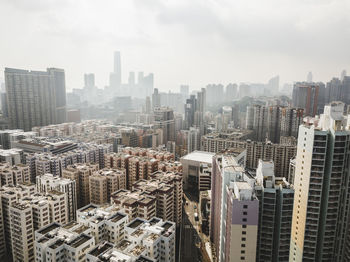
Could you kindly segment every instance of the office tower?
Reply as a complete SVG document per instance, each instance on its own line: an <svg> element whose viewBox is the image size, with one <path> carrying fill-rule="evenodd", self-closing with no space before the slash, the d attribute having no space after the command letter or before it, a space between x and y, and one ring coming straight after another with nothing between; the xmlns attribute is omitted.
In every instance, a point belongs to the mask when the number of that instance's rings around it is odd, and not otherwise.
<svg viewBox="0 0 350 262"><path fill-rule="evenodd" d="M307 74L307 83L312 83L313 81L313 75L311 71Z"/></svg>
<svg viewBox="0 0 350 262"><path fill-rule="evenodd" d="M151 114L151 100L149 96L146 97L145 106L145 113L147 114Z"/></svg>
<svg viewBox="0 0 350 262"><path fill-rule="evenodd" d="M349 261L349 233L348 229L349 209L349 167L348 163L349 147L348 148L350 134L348 116L343 116L344 104L340 102L333 102L325 106L324 112L319 119L311 119L299 127L299 132L294 183L295 194L293 212L292 229L290 247L290 256L289 261Z"/></svg>
<svg viewBox="0 0 350 262"><path fill-rule="evenodd" d="M257 261L289 261L289 251L291 231L292 214L293 210L294 190L286 180L285 178L275 176L274 167L274 163L271 161L264 161L260 160L256 172L256 179L255 192L259 202L259 225L257 247Z"/></svg>
<svg viewBox="0 0 350 262"><path fill-rule="evenodd" d="M94 172L92 176L89 177L90 201L91 203L100 205L105 204L110 202L111 194L116 191L122 189L126 189L126 176L125 169L118 169L114 168L112 169L107 168Z"/></svg>
<svg viewBox="0 0 350 262"><path fill-rule="evenodd" d="M216 155L213 161L212 176L211 199L211 214L210 237L214 245L218 262L229 261L256 261L256 256L259 206L259 202L255 195L252 187L254 178L244 173L244 168L239 164L240 160L237 159L237 155Z"/></svg>
<svg viewBox="0 0 350 262"><path fill-rule="evenodd" d="M185 128L188 129L192 126L194 125L194 116L196 109L196 99L194 95L191 95L190 98L186 99L185 108L185 121L184 119Z"/></svg>
<svg viewBox="0 0 350 262"><path fill-rule="evenodd" d="M226 86L226 87L225 95L226 101L231 101L237 98L238 91L238 87L237 84L231 84L231 83Z"/></svg>
<svg viewBox="0 0 350 262"><path fill-rule="evenodd" d="M347 72L344 68L344 71L343 69L340 76L340 80L343 81L344 77L347 76Z"/></svg>
<svg viewBox="0 0 350 262"><path fill-rule="evenodd" d="M8 105L9 125L11 129L20 128L28 132L33 126L42 126L51 124L64 122L66 118L66 105L65 80L64 71L60 69L49 68L46 72L36 71L30 71L17 69L5 68L5 81Z"/></svg>
<svg viewBox="0 0 350 262"><path fill-rule="evenodd" d="M84 89L86 89L91 90L95 88L95 75L91 73L92 74L84 74Z"/></svg>
<svg viewBox="0 0 350 262"><path fill-rule="evenodd" d="M197 93L197 106L196 110L200 112L203 116L206 111L206 103L207 99L206 90L205 88L202 88L200 92Z"/></svg>
<svg viewBox="0 0 350 262"><path fill-rule="evenodd" d="M52 80L54 87L54 92L56 111L56 122L54 123L62 123L66 122L67 116L67 109L66 94L65 77L65 73L63 69L51 68L47 68L47 72Z"/></svg>
<svg viewBox="0 0 350 262"><path fill-rule="evenodd" d="M266 137L267 137L268 125L268 108L264 106L256 105L254 105L254 115L253 126L254 136L255 140L260 141L265 141Z"/></svg>
<svg viewBox="0 0 350 262"><path fill-rule="evenodd" d="M160 96L157 88L155 88L153 93L152 96L152 107L153 109L157 107L160 107L161 105L160 100Z"/></svg>
<svg viewBox="0 0 350 262"><path fill-rule="evenodd" d="M292 102L294 107L304 109L304 112L305 116L314 116L317 112L318 101L319 91L320 86L316 83L295 83L293 89Z"/></svg>
<svg viewBox="0 0 350 262"><path fill-rule="evenodd" d="M163 143L165 144L169 141L175 141L175 129L174 114L172 109L171 108L163 107L157 107L159 108L154 108L154 125L159 128L163 130Z"/></svg>
<svg viewBox="0 0 350 262"><path fill-rule="evenodd" d="M277 95L279 91L279 77L278 75L274 77L269 80L267 85L265 89L265 91L266 91L271 95Z"/></svg>
<svg viewBox="0 0 350 262"><path fill-rule="evenodd" d="M110 73L110 77L109 86L118 94L121 90L120 91L121 83L121 56L119 51L115 51L117 52L114 52L114 69L112 73Z"/></svg>
<svg viewBox="0 0 350 262"><path fill-rule="evenodd" d="M281 125L280 136L283 137L293 136L293 137L297 138L298 136L299 127L303 122L304 113L303 109L293 108L281 108L281 119L280 117Z"/></svg>
<svg viewBox="0 0 350 262"><path fill-rule="evenodd" d="M75 180L66 179L61 177L50 174L44 174L36 177L36 182L37 192L43 193L47 193L54 190L67 194L67 204L66 204L68 211L68 222L75 220L76 216L77 205L76 184Z"/></svg>
<svg viewBox="0 0 350 262"><path fill-rule="evenodd" d="M88 163L84 164L76 164L69 166L65 169L62 172L62 177L68 179L75 180L76 184L77 200L77 207L79 208L86 205L90 203L90 196L89 177L95 172L99 170L99 168L98 164Z"/></svg>
<svg viewBox="0 0 350 262"><path fill-rule="evenodd" d="M183 98L183 100L186 100L189 95L189 85L180 85L180 92Z"/></svg>

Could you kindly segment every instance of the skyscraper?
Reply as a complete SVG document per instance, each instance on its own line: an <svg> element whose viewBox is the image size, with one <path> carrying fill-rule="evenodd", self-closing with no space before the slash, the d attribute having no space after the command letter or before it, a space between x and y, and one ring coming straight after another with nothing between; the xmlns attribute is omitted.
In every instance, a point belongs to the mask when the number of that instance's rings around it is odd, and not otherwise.
<svg viewBox="0 0 350 262"><path fill-rule="evenodd" d="M350 187L349 178L349 151L350 136L348 116L343 116L344 104L340 102L333 102L325 107L320 119L313 119L300 126L299 132L294 183L295 192L290 249L290 261L349 261L349 231L348 226L350 197L349 192Z"/></svg>
<svg viewBox="0 0 350 262"><path fill-rule="evenodd" d="M154 109L154 122L155 126L162 129L163 131L163 143L166 143L165 144L169 141L175 141L175 127L174 114L172 109L171 108L163 107L158 107Z"/></svg>
<svg viewBox="0 0 350 262"><path fill-rule="evenodd" d="M308 83L312 83L313 81L313 75L311 71L307 74L307 81Z"/></svg>
<svg viewBox="0 0 350 262"><path fill-rule="evenodd" d="M259 200L259 225L257 247L257 261L289 261L289 251L291 231L291 226L293 206L294 190L286 180L285 178L275 176L273 161L265 161L259 160L258 167L256 173L256 182L255 189L256 195Z"/></svg>
<svg viewBox="0 0 350 262"><path fill-rule="evenodd" d="M51 76L54 87L55 94L56 116L56 123L62 123L66 122L67 117L66 98L65 76L65 73L63 69L51 68L47 68L47 73Z"/></svg>
<svg viewBox="0 0 350 262"><path fill-rule="evenodd" d="M11 129L19 128L28 131L35 126L41 126L58 123L63 123L66 119L66 104L65 81L64 71L60 69L50 68L45 72L39 71L32 71L7 68L5 70L5 80L8 104L9 124Z"/></svg>
<svg viewBox="0 0 350 262"><path fill-rule="evenodd" d="M121 85L121 56L119 51L115 51L114 54L114 69L112 73L110 75L110 84L109 84L112 89L117 91L117 92L121 91L119 89Z"/></svg>
<svg viewBox="0 0 350 262"><path fill-rule="evenodd" d="M90 90L94 88L95 86L95 75L91 73L92 74L84 74L84 89L86 89Z"/></svg>
<svg viewBox="0 0 350 262"><path fill-rule="evenodd" d="M157 107L160 107L161 106L160 99L160 95L157 88L155 88L153 93L152 96L152 107L153 109Z"/></svg>
<svg viewBox="0 0 350 262"><path fill-rule="evenodd" d="M314 116L317 112L318 101L319 91L320 85L316 83L307 83L303 82L305 83L298 83L294 84L293 91L292 100L293 106L299 108L303 108L305 116Z"/></svg>

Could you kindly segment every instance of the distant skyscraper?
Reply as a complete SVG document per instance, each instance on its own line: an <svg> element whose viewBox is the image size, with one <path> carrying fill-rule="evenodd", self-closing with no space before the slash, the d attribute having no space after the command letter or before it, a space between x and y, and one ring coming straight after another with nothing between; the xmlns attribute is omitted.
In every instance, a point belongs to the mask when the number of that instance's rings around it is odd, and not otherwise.
<svg viewBox="0 0 350 262"><path fill-rule="evenodd" d="M294 107L301 108L303 108L305 116L313 116L317 113L318 101L319 91L320 85L316 83L308 83L302 82L304 83L298 83L294 84L293 91L292 102Z"/></svg>
<svg viewBox="0 0 350 262"><path fill-rule="evenodd" d="M308 83L312 83L313 81L313 75L311 71L310 71L307 76L307 81Z"/></svg>
<svg viewBox="0 0 350 262"><path fill-rule="evenodd" d="M254 108L254 116L253 127L255 140L259 141L263 141L267 138L268 124L268 108L265 106L255 105Z"/></svg>
<svg viewBox="0 0 350 262"><path fill-rule="evenodd" d="M349 177L349 150L350 136L348 116L343 116L344 104L340 102L334 102L324 107L324 114L320 118L300 126L298 142L294 182L295 193L290 248L290 256L289 261L350 261L349 242L349 209L350 197L349 192L350 188Z"/></svg>
<svg viewBox="0 0 350 262"><path fill-rule="evenodd" d="M153 109L157 107L160 107L161 106L160 99L160 95L157 88L155 88L153 93L152 96L152 107Z"/></svg>
<svg viewBox="0 0 350 262"><path fill-rule="evenodd" d="M50 76L52 82L53 82L55 93L56 116L56 123L62 123L66 122L67 117L66 98L65 74L65 73L63 69L51 68L47 68L47 72Z"/></svg>
<svg viewBox="0 0 350 262"><path fill-rule="evenodd" d="M115 51L117 52L114 52L114 70L110 75L110 82L109 84L112 89L118 91L116 92L120 92L121 80L121 56L119 51Z"/></svg>
<svg viewBox="0 0 350 262"><path fill-rule="evenodd" d="M189 86L187 85L181 85L180 88L180 92L183 97L183 99L187 99L189 95Z"/></svg>
<svg viewBox="0 0 350 262"><path fill-rule="evenodd" d="M341 73L341 79L339 80L343 81L344 77L347 76L347 71L345 70L344 69Z"/></svg>
<svg viewBox="0 0 350 262"><path fill-rule="evenodd" d="M289 136L297 137L298 135L299 127L303 122L303 115L304 117L303 109L289 108L283 108L282 107L280 116L281 126L280 136L288 137Z"/></svg>
<svg viewBox="0 0 350 262"><path fill-rule="evenodd" d="M85 89L89 89L89 90L94 88L95 86L95 75L91 73L92 74L84 74L84 87Z"/></svg>
<svg viewBox="0 0 350 262"><path fill-rule="evenodd" d="M146 97L145 108L145 112L146 114L150 114L151 112L151 100L149 96Z"/></svg>
<svg viewBox="0 0 350 262"><path fill-rule="evenodd" d="M61 69L49 68L46 72L38 71L32 71L7 68L5 70L5 79L8 105L9 123L11 129L19 128L28 131L34 126L42 126L52 124L66 122L66 101L65 78L64 71Z"/></svg>
<svg viewBox="0 0 350 262"><path fill-rule="evenodd" d="M226 101L231 101L236 98L237 98L238 89L237 84L228 84L226 87L225 95Z"/></svg>
<svg viewBox="0 0 350 262"><path fill-rule="evenodd" d="M167 107L158 107L154 108L154 122L155 126L162 129L163 131L163 143L165 144L169 141L175 141L175 125L174 114L172 109Z"/></svg>
<svg viewBox="0 0 350 262"><path fill-rule="evenodd" d="M278 94L279 90L279 77L278 75L270 79L267 85L268 89L264 91L266 91L272 95L274 95Z"/></svg>

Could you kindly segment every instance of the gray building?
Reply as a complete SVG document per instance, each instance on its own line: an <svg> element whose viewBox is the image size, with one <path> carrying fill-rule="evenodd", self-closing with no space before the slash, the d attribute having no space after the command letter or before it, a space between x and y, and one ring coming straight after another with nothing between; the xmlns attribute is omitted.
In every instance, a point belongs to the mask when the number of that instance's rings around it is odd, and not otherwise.
<svg viewBox="0 0 350 262"><path fill-rule="evenodd" d="M9 125L11 129L19 128L28 131L35 126L43 126L58 123L66 122L66 101L65 78L64 71L61 69L50 68L46 71L32 71L17 69L5 68L5 82L7 97L9 121Z"/></svg>
<svg viewBox="0 0 350 262"><path fill-rule="evenodd" d="M275 177L274 166L273 161L265 161L259 160L256 176L255 192L259 202L259 221L257 247L257 261L277 261L275 262L289 261L289 251L291 231L292 213L293 209L294 189L283 177Z"/></svg>

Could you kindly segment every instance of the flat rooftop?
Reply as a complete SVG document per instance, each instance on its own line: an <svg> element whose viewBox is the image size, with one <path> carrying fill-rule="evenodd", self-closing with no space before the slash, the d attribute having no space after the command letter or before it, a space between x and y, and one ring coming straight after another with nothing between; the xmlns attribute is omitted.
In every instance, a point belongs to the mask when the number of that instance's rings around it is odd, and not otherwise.
<svg viewBox="0 0 350 262"><path fill-rule="evenodd" d="M80 246L85 243L91 239L91 237L84 234L83 234L79 236L69 243L69 245L73 247L74 248L76 248Z"/></svg>
<svg viewBox="0 0 350 262"><path fill-rule="evenodd" d="M99 256L108 250L110 250L114 246L110 243L107 242L103 244L96 247L88 253L91 255L97 257Z"/></svg>
<svg viewBox="0 0 350 262"><path fill-rule="evenodd" d="M140 225L144 223L144 221L136 218L136 219L127 225L129 227L134 229L138 227Z"/></svg>
<svg viewBox="0 0 350 262"><path fill-rule="evenodd" d="M56 223L52 223L54 224L51 224L44 228L37 231L39 233L45 235L47 233L51 232L51 231L60 227L60 225Z"/></svg>
<svg viewBox="0 0 350 262"><path fill-rule="evenodd" d="M202 151L194 151L190 153L181 158L182 159L187 160L194 161L211 164L212 163L212 159L215 154L215 153L208 152Z"/></svg>

